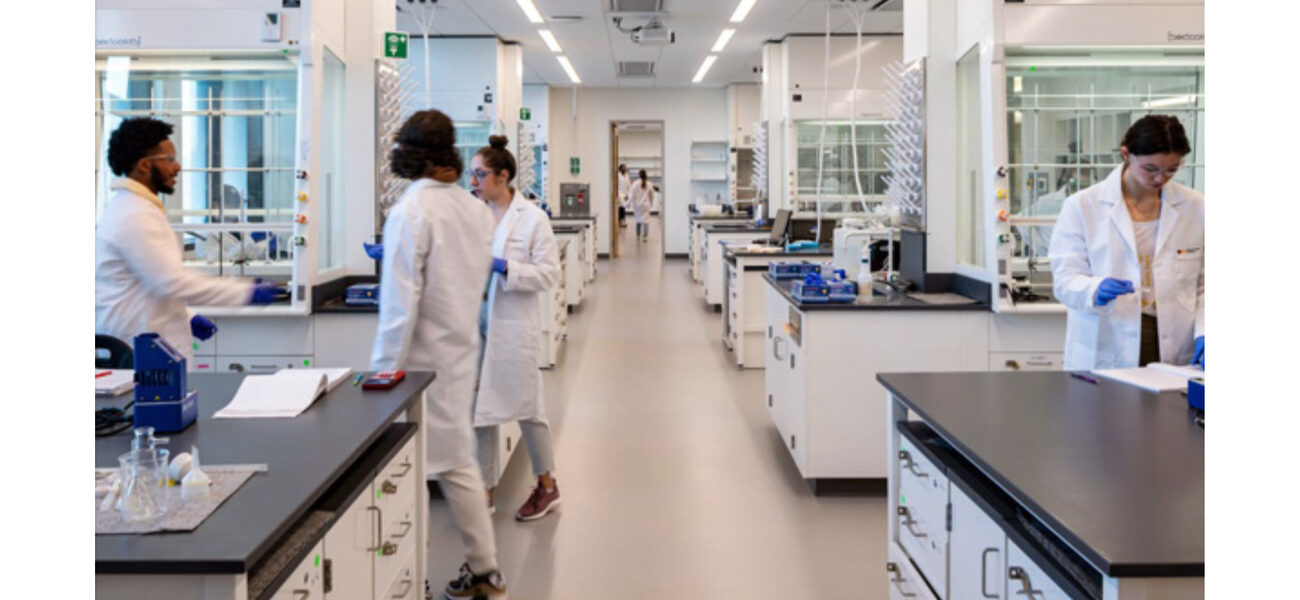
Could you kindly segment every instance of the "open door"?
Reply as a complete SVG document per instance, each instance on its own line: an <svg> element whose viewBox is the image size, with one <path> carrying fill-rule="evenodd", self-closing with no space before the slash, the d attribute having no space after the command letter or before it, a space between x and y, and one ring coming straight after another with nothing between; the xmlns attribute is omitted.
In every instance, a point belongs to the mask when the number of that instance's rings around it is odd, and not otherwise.
<svg viewBox="0 0 1300 600"><path fill-rule="evenodd" d="M619 147L618 123L610 122L610 163L608 171L610 175L610 209L608 213L610 221L609 226L611 246L611 258L617 258L619 254L619 242L621 235L619 220L618 173Z"/></svg>

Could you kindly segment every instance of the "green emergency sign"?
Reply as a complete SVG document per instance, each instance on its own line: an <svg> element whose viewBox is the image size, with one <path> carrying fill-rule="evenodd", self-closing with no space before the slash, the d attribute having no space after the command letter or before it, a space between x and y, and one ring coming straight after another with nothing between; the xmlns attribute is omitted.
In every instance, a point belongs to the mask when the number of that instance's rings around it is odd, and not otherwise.
<svg viewBox="0 0 1300 600"><path fill-rule="evenodd" d="M384 57L404 59L408 57L408 34L400 32L386 32L384 35Z"/></svg>
<svg viewBox="0 0 1300 600"><path fill-rule="evenodd" d="M531 120L531 110L525 106L520 109L520 121L527 121Z"/></svg>
<svg viewBox="0 0 1300 600"><path fill-rule="evenodd" d="M571 174L576 175L580 174L580 159L577 157L570 157L570 170Z"/></svg>

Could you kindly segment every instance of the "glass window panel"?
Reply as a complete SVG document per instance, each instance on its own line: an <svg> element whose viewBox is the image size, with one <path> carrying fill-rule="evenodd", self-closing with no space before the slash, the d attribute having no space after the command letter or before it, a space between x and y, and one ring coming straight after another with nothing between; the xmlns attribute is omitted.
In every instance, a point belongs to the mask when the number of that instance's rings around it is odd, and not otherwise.
<svg viewBox="0 0 1300 600"><path fill-rule="evenodd" d="M320 216L322 220L319 262L319 270L323 271L343 266L345 262L346 222L344 149L345 145L344 115L345 111L345 65L326 47L323 52L321 122L322 131L321 152L322 177L318 183L322 201Z"/></svg>
<svg viewBox="0 0 1300 600"><path fill-rule="evenodd" d="M985 247L986 223L984 211L982 174L984 157L982 139L984 123L980 116L980 57L978 45L966 53L957 63L957 122L956 127L957 141L957 259L959 264L973 265L981 268L985 267Z"/></svg>

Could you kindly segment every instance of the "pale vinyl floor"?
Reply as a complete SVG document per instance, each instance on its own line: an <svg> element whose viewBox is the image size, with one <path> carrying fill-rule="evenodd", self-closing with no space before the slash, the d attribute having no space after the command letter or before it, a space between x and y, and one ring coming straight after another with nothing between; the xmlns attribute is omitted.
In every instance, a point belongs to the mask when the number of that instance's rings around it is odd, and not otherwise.
<svg viewBox="0 0 1300 600"><path fill-rule="evenodd" d="M764 371L738 369L722 343L721 314L707 308L685 260L661 258L662 220L653 219L650 242L637 244L630 214L619 259L599 261L597 278L568 322L568 339L555 369L544 372L547 408L556 440L557 480L563 499L558 512L531 523L518 523L512 516L534 485L526 452L516 452L495 495L499 513L493 518L499 558L512 600L656 599L661 598L754 599L870 599L887 597L885 498L814 498L794 467L763 404ZM443 500L432 501L429 578L436 591L454 576L465 555Z"/></svg>

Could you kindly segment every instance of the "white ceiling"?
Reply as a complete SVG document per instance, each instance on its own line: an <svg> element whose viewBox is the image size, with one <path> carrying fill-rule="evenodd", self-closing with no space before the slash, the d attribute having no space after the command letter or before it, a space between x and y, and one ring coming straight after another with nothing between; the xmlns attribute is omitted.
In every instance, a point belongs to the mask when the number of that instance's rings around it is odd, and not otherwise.
<svg viewBox="0 0 1300 600"><path fill-rule="evenodd" d="M530 24L515 0L439 0L432 35L485 35L520 43L524 49L524 83L564 87L572 85L559 64L537 33L538 28L550 28L586 87L687 87L724 27L740 0L664 0L667 26L676 32L676 44L659 47L638 47L612 24L610 0L533 0L547 23L539 25ZM759 0L700 86L721 86L733 82L758 82L754 68L760 64L762 43L794 34L822 34L825 27L826 0ZM890 0L881 10L867 14L863 33L902 33L902 0ZM617 61L656 61L654 78L618 78ZM855 29L847 11L839 8L847 2L832 0L832 32L851 35ZM420 34L413 19L399 12L398 28ZM624 28L646 23L646 18L625 17ZM577 23L551 19L562 16L582 17Z"/></svg>

